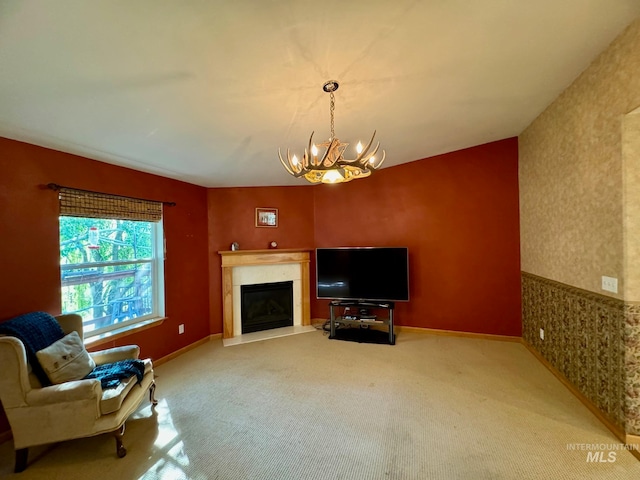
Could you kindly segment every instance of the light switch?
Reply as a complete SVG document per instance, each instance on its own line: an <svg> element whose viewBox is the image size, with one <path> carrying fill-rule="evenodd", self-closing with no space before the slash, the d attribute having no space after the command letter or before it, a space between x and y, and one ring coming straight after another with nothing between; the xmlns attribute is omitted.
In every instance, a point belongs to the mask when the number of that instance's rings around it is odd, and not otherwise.
<svg viewBox="0 0 640 480"><path fill-rule="evenodd" d="M614 293L618 293L618 279L616 278L606 276L602 276L602 290L608 291Z"/></svg>

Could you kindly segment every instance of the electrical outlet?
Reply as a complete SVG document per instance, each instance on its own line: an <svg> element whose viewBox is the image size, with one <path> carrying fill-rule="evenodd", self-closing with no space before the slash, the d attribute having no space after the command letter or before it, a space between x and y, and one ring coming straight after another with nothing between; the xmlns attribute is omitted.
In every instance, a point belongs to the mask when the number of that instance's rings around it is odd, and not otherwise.
<svg viewBox="0 0 640 480"><path fill-rule="evenodd" d="M179 334L183 334L184 332L184 324L180 324L179 327Z"/></svg>
<svg viewBox="0 0 640 480"><path fill-rule="evenodd" d="M543 340L544 340L544 329L542 328L540 328L540 339Z"/></svg>
<svg viewBox="0 0 640 480"><path fill-rule="evenodd" d="M608 291L614 293L618 293L618 279L613 277L603 276L602 277L602 290Z"/></svg>

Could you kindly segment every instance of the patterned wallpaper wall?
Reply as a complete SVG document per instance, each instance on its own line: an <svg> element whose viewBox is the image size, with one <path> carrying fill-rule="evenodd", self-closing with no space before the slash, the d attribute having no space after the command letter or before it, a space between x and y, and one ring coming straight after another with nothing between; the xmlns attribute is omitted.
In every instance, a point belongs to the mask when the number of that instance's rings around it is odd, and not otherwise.
<svg viewBox="0 0 640 480"><path fill-rule="evenodd" d="M624 301L594 293L522 272L523 307L523 339L534 348L585 396L604 413L619 429L624 430L625 422L625 388ZM546 339L541 340L539 332L543 327Z"/></svg>
<svg viewBox="0 0 640 480"><path fill-rule="evenodd" d="M617 426L629 434L640 435L640 244L640 164L636 114L628 115L640 106L640 19L636 19L519 137L519 169L522 283L523 289L523 337L573 384ZM601 275L619 278L618 294L602 292ZM540 327L545 328L545 341L539 338Z"/></svg>
<svg viewBox="0 0 640 480"><path fill-rule="evenodd" d="M523 272L522 277L523 311L523 339L534 348L622 431L634 435L640 435L640 304L627 303L621 300L587 291ZM544 329L544 340L540 338L540 328Z"/></svg>
<svg viewBox="0 0 640 480"><path fill-rule="evenodd" d="M623 182L624 186L623 195L624 203L623 207L624 213L624 276L625 280L624 289L624 298L629 301L640 301L640 109L636 110L623 118L622 144Z"/></svg>
<svg viewBox="0 0 640 480"><path fill-rule="evenodd" d="M594 292L601 292L601 275L619 278L619 293L623 288L623 211L622 122L625 115L640 106L640 31L640 18L634 22L523 132L519 138L519 162L522 270Z"/></svg>

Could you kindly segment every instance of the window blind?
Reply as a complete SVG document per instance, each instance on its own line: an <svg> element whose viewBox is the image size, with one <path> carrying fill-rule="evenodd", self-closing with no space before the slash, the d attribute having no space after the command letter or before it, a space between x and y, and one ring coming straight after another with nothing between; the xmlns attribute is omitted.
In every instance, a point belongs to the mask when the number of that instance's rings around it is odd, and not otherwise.
<svg viewBox="0 0 640 480"><path fill-rule="evenodd" d="M159 222L162 218L162 202L134 198L75 189L66 187L59 187L60 215L67 216L98 218L110 218L128 220Z"/></svg>

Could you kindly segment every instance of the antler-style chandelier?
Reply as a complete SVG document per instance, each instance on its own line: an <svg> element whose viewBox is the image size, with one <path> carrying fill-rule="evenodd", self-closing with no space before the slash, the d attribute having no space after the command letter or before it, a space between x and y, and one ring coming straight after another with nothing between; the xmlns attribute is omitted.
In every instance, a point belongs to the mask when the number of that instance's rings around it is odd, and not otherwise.
<svg viewBox="0 0 640 480"><path fill-rule="evenodd" d="M348 143L344 143L335 137L334 128L334 117L335 101L334 92L339 88L338 81L332 80L326 82L323 86L323 90L330 94L331 135L328 141L318 144L313 144L313 136L315 132L312 132L308 146L305 150L301 161L287 149L287 161L285 162L279 149L278 154L281 162L287 172L297 178L302 177L312 183L341 183L350 181L354 179L368 177L372 172L381 166L385 158L385 150L379 160L375 156L379 148L379 141L373 150L369 152L375 137L375 131L365 148L359 141L356 147L357 156L352 160L345 159L343 155ZM319 155L318 146L326 149L323 155Z"/></svg>

